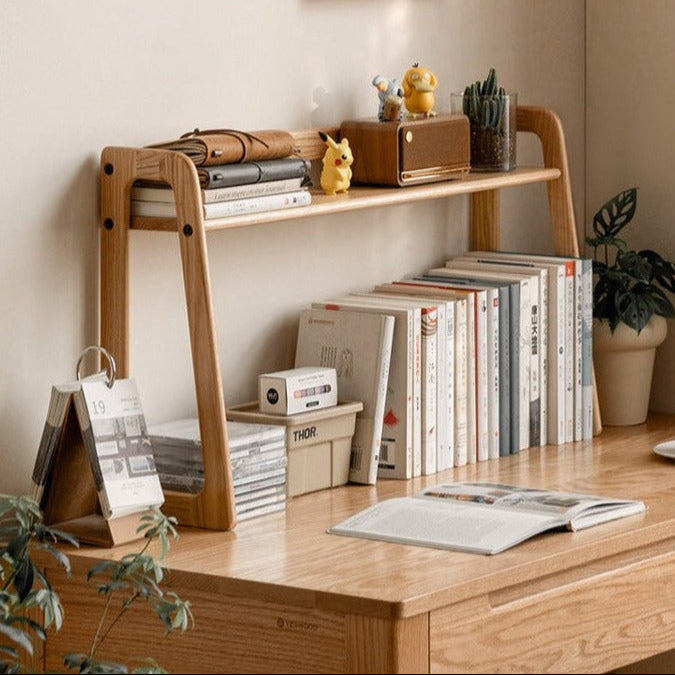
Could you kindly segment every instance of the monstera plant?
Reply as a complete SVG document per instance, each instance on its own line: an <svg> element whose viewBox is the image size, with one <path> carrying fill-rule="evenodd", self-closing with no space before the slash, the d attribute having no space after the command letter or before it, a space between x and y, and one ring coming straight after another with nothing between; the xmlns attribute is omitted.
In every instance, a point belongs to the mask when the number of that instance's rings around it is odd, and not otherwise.
<svg viewBox="0 0 675 675"><path fill-rule="evenodd" d="M586 244L593 249L593 265L594 277L593 306L594 328L593 332L594 360L601 415L605 424L625 425L644 422L647 416L656 348L664 341L667 330L666 319L675 316L675 310L668 294L675 292L675 265L651 249L633 250L623 237L624 228L633 220L637 205L637 188L629 188L618 193L604 204L595 214L592 225L594 236L586 238Z"/></svg>

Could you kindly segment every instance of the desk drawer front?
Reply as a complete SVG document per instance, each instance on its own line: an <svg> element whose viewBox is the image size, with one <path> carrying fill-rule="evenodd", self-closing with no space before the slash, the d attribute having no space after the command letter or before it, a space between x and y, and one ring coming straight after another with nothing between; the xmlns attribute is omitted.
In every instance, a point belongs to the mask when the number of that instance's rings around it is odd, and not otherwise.
<svg viewBox="0 0 675 675"><path fill-rule="evenodd" d="M569 573L556 585L554 575L529 594L526 587L497 595L488 594L467 603L433 612L430 619L430 669L432 673L510 672L533 673L556 672L602 672L675 647L675 553L667 553L613 570L599 563L581 567L576 579Z"/></svg>

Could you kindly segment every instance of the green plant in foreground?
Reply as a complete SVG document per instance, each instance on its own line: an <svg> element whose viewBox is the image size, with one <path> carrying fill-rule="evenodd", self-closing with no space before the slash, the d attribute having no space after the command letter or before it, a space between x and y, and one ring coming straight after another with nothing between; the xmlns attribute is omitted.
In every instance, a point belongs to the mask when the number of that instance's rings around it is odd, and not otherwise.
<svg viewBox="0 0 675 675"><path fill-rule="evenodd" d="M486 128L498 129L506 108L506 89L497 86L497 78L495 68L490 68L488 75L483 82L477 81L466 87L464 91L463 104L463 113L468 116L471 123Z"/></svg>
<svg viewBox="0 0 675 675"><path fill-rule="evenodd" d="M70 576L70 564L66 555L54 546L60 539L77 546L77 541L69 535L44 525L39 507L33 499L23 496L0 495L0 638L4 638L0 643L0 673L16 673L22 670L21 649L31 658L34 652L34 639L47 640L46 629L53 625L59 631L63 620L63 608L58 596L42 571L33 561L31 554L41 550L55 558ZM32 619L40 613L42 617L42 623Z"/></svg>
<svg viewBox="0 0 675 675"><path fill-rule="evenodd" d="M69 575L70 566L67 556L54 546L59 539L78 545L75 539L66 534L43 525L41 512L36 502L30 498L0 495L0 582L0 638L3 634L11 643L6 647L0 646L0 673L21 672L20 648L32 656L34 637L47 640L46 629L52 625L59 630L64 618L64 611L58 596L53 590L42 571L33 562L31 555L41 549L54 556ZM183 631L194 624L189 602L181 599L174 593L165 593L160 586L165 576L161 564L169 549L169 539L178 537L175 518L166 516L157 508L141 514L138 532L143 534L145 541L139 552L126 555L119 561L101 561L88 571L88 580L96 580L97 592L107 598L87 652L66 654L64 665L81 673L128 673L127 667L121 663L99 660L96 655L104 642L134 603L140 600L148 601L166 629L167 634L178 628ZM133 673L154 673L165 672L153 659L140 659ZM30 618L27 614L33 607L43 611L43 625ZM160 553L156 558L147 551L154 540L159 541Z"/></svg>
<svg viewBox="0 0 675 675"><path fill-rule="evenodd" d="M593 294L593 317L608 321L612 333L621 322L640 333L654 314L669 318L675 316L675 309L664 291L675 292L675 265L650 249L634 251L617 235L632 221L637 205L637 188L630 188L615 195L600 208L593 218L593 230L595 237L586 237L586 244L593 248L593 271L596 278Z"/></svg>

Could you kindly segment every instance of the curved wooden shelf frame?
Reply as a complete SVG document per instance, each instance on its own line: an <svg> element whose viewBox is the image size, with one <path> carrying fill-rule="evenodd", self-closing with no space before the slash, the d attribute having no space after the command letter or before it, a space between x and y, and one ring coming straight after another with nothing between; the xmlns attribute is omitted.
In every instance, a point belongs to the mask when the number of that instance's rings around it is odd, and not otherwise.
<svg viewBox="0 0 675 675"><path fill-rule="evenodd" d="M204 466L204 487L198 495L166 491L166 508L182 524L227 531L235 527L236 517L229 458L224 398L213 313L206 236L210 231L266 224L290 219L311 218L334 213L465 194L472 194L471 244L474 249L499 250L499 191L504 188L546 181L555 253L575 256L579 254L563 130L558 116L546 108L520 106L517 113L518 131L535 133L541 141L544 167L521 168L509 173L473 174L454 181L401 188L352 187L346 195L331 197L316 193L310 206L293 209L204 221L196 166L185 155L170 151L145 148L106 147L102 152L100 174L101 196L101 343L115 355L121 378L129 375L129 228L178 233L182 263ZM130 192L132 184L139 179L161 181L173 187L177 218L130 218ZM315 128L293 132L303 156L313 160L322 158L325 147ZM601 429L596 397L594 428L597 434ZM338 128L325 128L326 133L337 136Z"/></svg>

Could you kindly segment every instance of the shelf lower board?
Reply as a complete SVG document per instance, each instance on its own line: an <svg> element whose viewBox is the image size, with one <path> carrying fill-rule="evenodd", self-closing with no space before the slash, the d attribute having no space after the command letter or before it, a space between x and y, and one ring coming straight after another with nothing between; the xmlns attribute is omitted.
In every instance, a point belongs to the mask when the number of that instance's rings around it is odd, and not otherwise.
<svg viewBox="0 0 675 675"><path fill-rule="evenodd" d="M471 173L459 179L415 186L399 187L366 187L352 186L348 193L329 196L313 189L312 204L303 207L205 220L204 224L207 231L249 226L294 219L319 216L332 213L391 205L491 190L553 180L560 177L560 171L555 168L520 168L508 173ZM175 218L132 217L131 229L176 232L177 226Z"/></svg>

